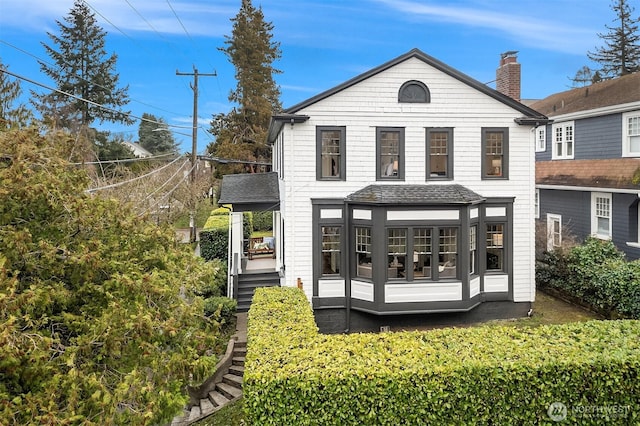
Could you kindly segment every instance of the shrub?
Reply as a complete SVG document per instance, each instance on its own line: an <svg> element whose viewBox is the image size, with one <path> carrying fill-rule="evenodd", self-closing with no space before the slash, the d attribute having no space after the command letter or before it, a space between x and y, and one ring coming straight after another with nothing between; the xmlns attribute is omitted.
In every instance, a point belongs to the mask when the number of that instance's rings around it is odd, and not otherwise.
<svg viewBox="0 0 640 426"><path fill-rule="evenodd" d="M248 350L243 388L246 419L249 423L262 425L363 424L396 425L401 418L402 424L529 424L551 423L547 409L553 402L563 402L568 408L568 423L597 424L611 420L606 413L580 410L583 406L626 407L624 424L638 424L640 413L635 409L640 403L640 321L601 321L529 328L488 327L377 334L321 335L317 333L309 303L301 290L293 288L270 288L257 291L249 313L248 334Z"/></svg>
<svg viewBox="0 0 640 426"><path fill-rule="evenodd" d="M253 231L273 231L273 211L258 211L253 213Z"/></svg>
<svg viewBox="0 0 640 426"><path fill-rule="evenodd" d="M227 297L212 297L205 299L204 310L206 316L221 324L229 324L235 313L237 308L237 301Z"/></svg>
<svg viewBox="0 0 640 426"><path fill-rule="evenodd" d="M229 208L221 207L212 211L206 223L204 228L200 233L200 255L206 260L211 261L216 259L228 261L228 240L229 218Z"/></svg>

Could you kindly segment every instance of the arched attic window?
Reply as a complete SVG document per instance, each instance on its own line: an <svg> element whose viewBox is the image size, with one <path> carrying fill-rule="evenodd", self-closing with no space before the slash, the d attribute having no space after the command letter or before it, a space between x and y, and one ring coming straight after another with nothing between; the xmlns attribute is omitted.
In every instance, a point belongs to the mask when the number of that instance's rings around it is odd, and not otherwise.
<svg viewBox="0 0 640 426"><path fill-rule="evenodd" d="M398 99L399 102L412 103L430 103L430 93L428 87L423 83L419 81L412 80L404 83L399 90Z"/></svg>

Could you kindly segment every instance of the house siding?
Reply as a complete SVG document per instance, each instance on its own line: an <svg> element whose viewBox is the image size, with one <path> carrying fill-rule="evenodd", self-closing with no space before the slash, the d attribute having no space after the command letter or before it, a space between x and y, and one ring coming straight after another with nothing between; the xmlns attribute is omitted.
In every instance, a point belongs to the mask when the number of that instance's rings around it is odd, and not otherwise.
<svg viewBox="0 0 640 426"><path fill-rule="evenodd" d="M621 114L612 114L610 115L602 116L578 120L575 123L575 159L596 159L619 158L622 156L622 147Z"/></svg>
<svg viewBox="0 0 640 426"><path fill-rule="evenodd" d="M486 197L513 197L513 249L513 301L532 301L535 296L533 261L534 250L533 209L534 179L534 147L531 141L531 128L513 123L522 114L414 57L389 69L296 112L311 117L308 121L293 125L285 124L282 130L284 136L283 155L286 168L281 207L285 224L285 257L287 261L284 285L295 286L299 277L304 284L305 293L311 300L313 275L312 206L310 198L342 198L376 181L376 127L403 127L405 131L405 168L404 179L396 184L425 184L426 127L439 127L454 128L454 180L446 183L458 183ZM316 181L316 126L346 126L347 181ZM481 131L482 127L503 127L509 130L509 180L481 180ZM422 81L427 85L431 94L431 103L398 103L398 89L408 80Z"/></svg>

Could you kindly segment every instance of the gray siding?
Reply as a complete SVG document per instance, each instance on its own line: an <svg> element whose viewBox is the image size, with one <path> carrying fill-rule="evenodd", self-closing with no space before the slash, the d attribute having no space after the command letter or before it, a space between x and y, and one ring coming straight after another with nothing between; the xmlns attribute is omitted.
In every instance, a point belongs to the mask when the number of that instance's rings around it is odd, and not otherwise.
<svg viewBox="0 0 640 426"><path fill-rule="evenodd" d="M622 120L620 114L612 114L610 115L602 116L575 121L575 159L599 159L620 158L622 155Z"/></svg>
<svg viewBox="0 0 640 426"><path fill-rule="evenodd" d="M591 192L583 191L572 191L548 190L540 189L540 220L546 223L547 213L562 215L562 223L563 239L570 235L580 242L591 234ZM612 240L618 249L624 252L629 260L640 259L640 248L628 246L626 242L637 242L638 224L638 214L637 209L639 198L634 194L621 194L613 193L612 198L613 221L612 226Z"/></svg>
<svg viewBox="0 0 640 426"><path fill-rule="evenodd" d="M591 193L587 192L552 190L540 190L540 219L546 223L547 213L562 215L562 223L563 239L568 233L580 241L584 240L591 232L590 206L591 198Z"/></svg>

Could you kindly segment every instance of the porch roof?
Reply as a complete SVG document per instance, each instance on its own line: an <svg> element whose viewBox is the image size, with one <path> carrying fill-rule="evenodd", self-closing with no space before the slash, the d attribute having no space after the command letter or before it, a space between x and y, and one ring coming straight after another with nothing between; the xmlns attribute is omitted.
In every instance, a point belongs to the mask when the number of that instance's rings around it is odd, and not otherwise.
<svg viewBox="0 0 640 426"><path fill-rule="evenodd" d="M218 202L221 205L230 203L233 207L233 211L239 212L246 211L271 211L279 209L280 203L278 177L277 172L268 172L266 173L238 174L224 175L222 181L220 198Z"/></svg>
<svg viewBox="0 0 640 426"><path fill-rule="evenodd" d="M381 204L473 204L485 201L485 198L480 195L461 185L456 184L446 185L386 185L370 185L347 196L346 200L350 202Z"/></svg>

